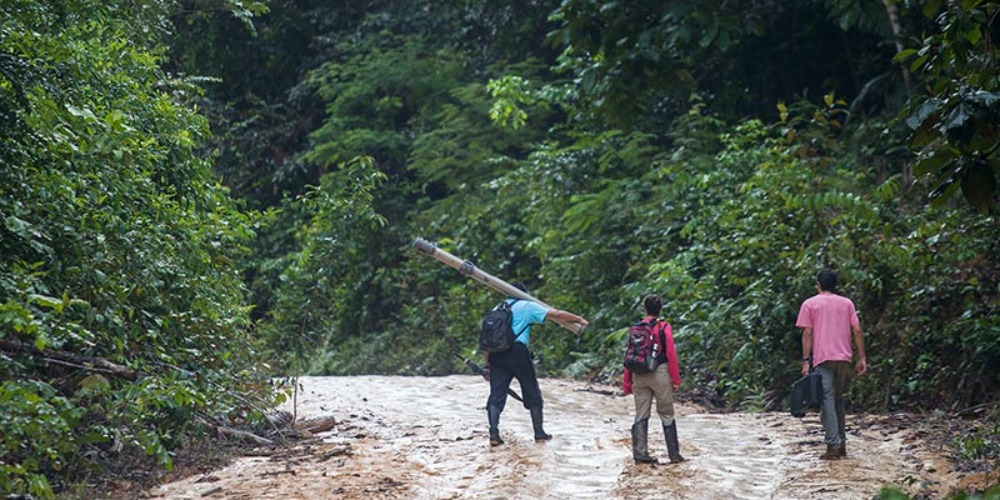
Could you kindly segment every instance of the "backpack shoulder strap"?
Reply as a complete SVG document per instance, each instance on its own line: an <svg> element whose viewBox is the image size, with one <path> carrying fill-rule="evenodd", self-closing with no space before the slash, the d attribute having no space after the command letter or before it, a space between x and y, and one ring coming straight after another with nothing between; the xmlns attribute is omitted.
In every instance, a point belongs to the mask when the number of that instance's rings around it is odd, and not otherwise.
<svg viewBox="0 0 1000 500"><path fill-rule="evenodd" d="M528 323L515 335L515 339L519 338L530 326L530 323Z"/></svg>

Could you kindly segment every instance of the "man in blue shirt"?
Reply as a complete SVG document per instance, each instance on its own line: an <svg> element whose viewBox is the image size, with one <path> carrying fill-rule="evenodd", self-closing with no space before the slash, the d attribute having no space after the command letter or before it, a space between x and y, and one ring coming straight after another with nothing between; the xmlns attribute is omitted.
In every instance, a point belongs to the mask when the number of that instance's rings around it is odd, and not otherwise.
<svg viewBox="0 0 1000 500"><path fill-rule="evenodd" d="M484 352L484 378L490 382L491 388L487 404L490 440L491 446L496 446L504 443L499 434L498 428L500 415L504 409L507 398L507 391L513 378L517 379L521 387L524 407L530 411L536 441L544 441L553 438L543 430L543 401L533 362L533 356L528 348L531 324L542 324L546 320L580 323L585 326L588 322L577 315L561 310L549 308L531 300L519 300L509 297L507 302L512 304L512 328L516 336L514 344L508 351L496 353ZM527 294L527 287L520 282L513 285Z"/></svg>

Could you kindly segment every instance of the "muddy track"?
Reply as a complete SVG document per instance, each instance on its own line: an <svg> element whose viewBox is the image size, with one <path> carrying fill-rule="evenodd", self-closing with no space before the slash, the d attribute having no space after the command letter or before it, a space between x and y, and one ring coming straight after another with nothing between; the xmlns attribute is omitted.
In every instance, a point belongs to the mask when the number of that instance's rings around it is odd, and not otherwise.
<svg viewBox="0 0 1000 500"><path fill-rule="evenodd" d="M820 423L814 413L800 420L785 413L745 414L708 414L687 406L677 407L681 451L689 461L671 466L632 465L630 448L632 397L610 395L616 388L555 379L541 380L546 407L546 429L556 437L547 443L534 443L528 412L510 399L501 421L501 433L507 445L492 448L488 445L484 405L489 386L477 377L315 377L303 379L298 408L299 418L333 414L340 423L319 442L297 446L269 457L243 457L225 469L162 486L148 493L154 498L299 499L330 498L721 498L786 499L817 498L870 499L882 486L892 484L914 493L943 494L955 479L940 449L930 449L888 417L848 416L848 459L829 463L817 460L822 448ZM663 458L666 452L661 428L651 423L650 452Z"/></svg>

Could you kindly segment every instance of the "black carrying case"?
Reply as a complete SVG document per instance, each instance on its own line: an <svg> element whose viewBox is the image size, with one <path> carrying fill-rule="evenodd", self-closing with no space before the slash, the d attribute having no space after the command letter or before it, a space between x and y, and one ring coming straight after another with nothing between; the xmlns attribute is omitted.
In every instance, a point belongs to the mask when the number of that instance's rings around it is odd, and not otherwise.
<svg viewBox="0 0 1000 500"><path fill-rule="evenodd" d="M792 384L789 397L790 409L790 413L796 417L803 417L807 409L818 410L822 404L823 396L822 378L818 372L813 367L807 375L799 379Z"/></svg>

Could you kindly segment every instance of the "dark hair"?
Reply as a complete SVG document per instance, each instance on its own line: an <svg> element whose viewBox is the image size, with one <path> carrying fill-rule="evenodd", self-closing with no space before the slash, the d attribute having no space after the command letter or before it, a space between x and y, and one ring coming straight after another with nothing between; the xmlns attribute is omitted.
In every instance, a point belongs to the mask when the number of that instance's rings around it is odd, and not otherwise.
<svg viewBox="0 0 1000 500"><path fill-rule="evenodd" d="M837 274L835 271L828 269L824 269L818 274L817 279L822 290L828 292L834 292L837 287Z"/></svg>
<svg viewBox="0 0 1000 500"><path fill-rule="evenodd" d="M662 300L658 295L654 294L650 294L645 297L644 302L644 308L647 314L653 316L657 316L660 312L662 308Z"/></svg>
<svg viewBox="0 0 1000 500"><path fill-rule="evenodd" d="M522 282L518 281L518 282L513 283L513 286L519 290L525 293L529 293L526 285Z"/></svg>

